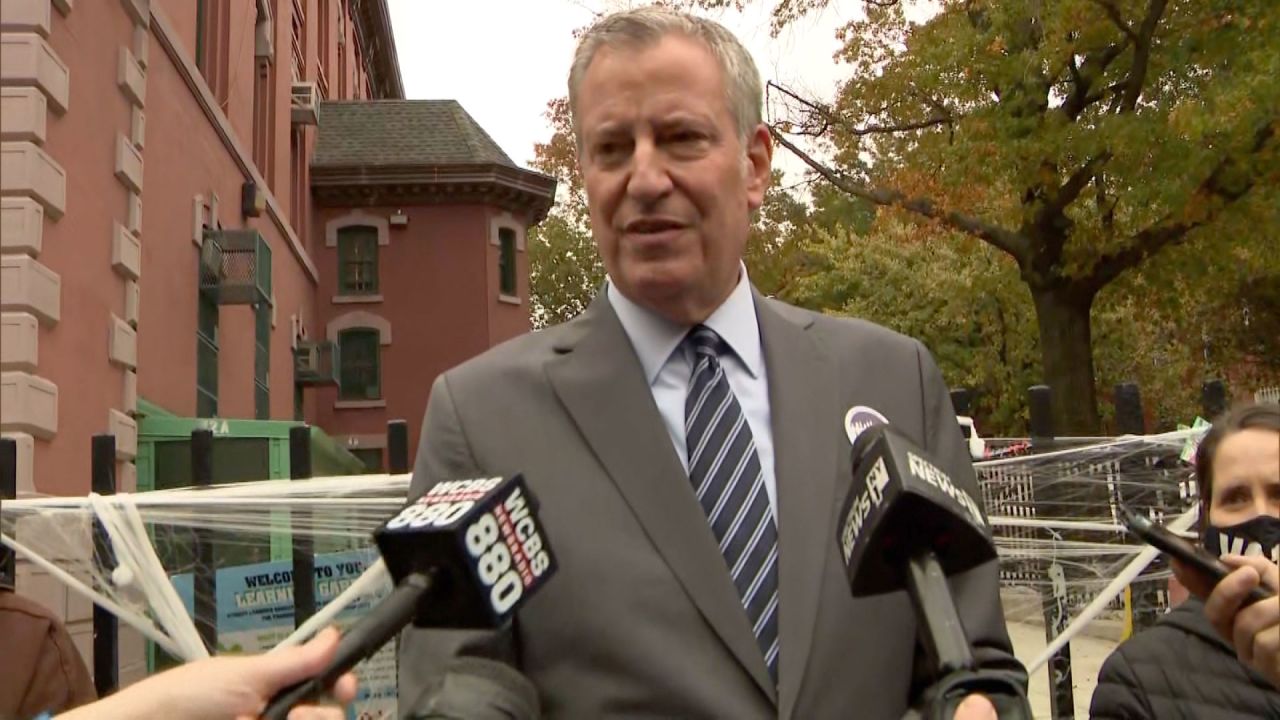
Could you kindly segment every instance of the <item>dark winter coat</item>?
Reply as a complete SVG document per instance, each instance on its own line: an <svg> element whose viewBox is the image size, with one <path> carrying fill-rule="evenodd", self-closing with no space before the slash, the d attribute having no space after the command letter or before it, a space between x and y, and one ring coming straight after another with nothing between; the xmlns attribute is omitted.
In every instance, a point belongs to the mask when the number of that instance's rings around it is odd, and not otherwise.
<svg viewBox="0 0 1280 720"><path fill-rule="evenodd" d="M1259 674L1240 662L1231 646L1217 633L1204 614L1202 601L1191 598L1165 616L1153 627L1124 642L1103 664L1090 708L1090 717L1111 720L1201 720L1280 720L1280 691Z"/></svg>

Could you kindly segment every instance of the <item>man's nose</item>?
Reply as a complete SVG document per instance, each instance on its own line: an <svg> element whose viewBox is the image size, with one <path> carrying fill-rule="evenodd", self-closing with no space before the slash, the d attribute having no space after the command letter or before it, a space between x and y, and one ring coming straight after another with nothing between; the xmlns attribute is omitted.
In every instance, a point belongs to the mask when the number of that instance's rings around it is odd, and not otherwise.
<svg viewBox="0 0 1280 720"><path fill-rule="evenodd" d="M672 183L663 156L651 141L643 140L636 144L632 160L632 170L627 187L627 194L642 205L650 205L659 200L671 191Z"/></svg>

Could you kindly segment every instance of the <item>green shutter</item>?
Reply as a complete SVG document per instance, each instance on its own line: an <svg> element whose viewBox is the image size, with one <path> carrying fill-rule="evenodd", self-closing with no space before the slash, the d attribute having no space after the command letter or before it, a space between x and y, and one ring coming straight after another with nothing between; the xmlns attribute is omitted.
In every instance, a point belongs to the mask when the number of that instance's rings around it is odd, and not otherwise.
<svg viewBox="0 0 1280 720"><path fill-rule="evenodd" d="M339 267L338 271L339 289L340 294L349 295L376 294L379 290L378 236L375 228L363 226L355 226L339 229L338 236Z"/></svg>
<svg viewBox="0 0 1280 720"><path fill-rule="evenodd" d="M370 328L352 328L339 332L339 357L341 365L340 397L345 400L374 400L381 399L380 380L380 336L378 330Z"/></svg>
<svg viewBox="0 0 1280 720"><path fill-rule="evenodd" d="M215 417L218 411L218 307L217 302L200 293L198 300L196 385L197 394L196 405L196 417Z"/></svg>
<svg viewBox="0 0 1280 720"><path fill-rule="evenodd" d="M499 271L500 294L508 296L517 296L516 259L516 236L515 231L508 228L500 228L499 233L500 246Z"/></svg>
<svg viewBox="0 0 1280 720"><path fill-rule="evenodd" d="M270 389L269 379L271 326L271 308L263 302L255 306L255 419L270 419Z"/></svg>

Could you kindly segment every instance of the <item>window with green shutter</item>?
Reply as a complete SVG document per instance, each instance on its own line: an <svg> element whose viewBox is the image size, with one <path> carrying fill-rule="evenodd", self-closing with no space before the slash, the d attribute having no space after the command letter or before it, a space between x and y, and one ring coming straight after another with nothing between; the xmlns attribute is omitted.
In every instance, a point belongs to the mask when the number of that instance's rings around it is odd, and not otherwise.
<svg viewBox="0 0 1280 720"><path fill-rule="evenodd" d="M197 393L196 402L196 417L215 417L218 412L218 323L219 319L217 302L200 292L198 299L196 384Z"/></svg>
<svg viewBox="0 0 1280 720"><path fill-rule="evenodd" d="M254 376L255 394L255 419L265 420L270 418L270 392L269 379L271 324L271 307L265 303L255 304L255 372Z"/></svg>
<svg viewBox="0 0 1280 720"><path fill-rule="evenodd" d="M338 333L340 368L340 398L346 400L377 400L382 398L380 384L380 332L373 328L349 328Z"/></svg>
<svg viewBox="0 0 1280 720"><path fill-rule="evenodd" d="M378 236L376 228L364 226L352 226L339 229L337 242L339 261L338 292L343 295L363 295L379 293L378 262Z"/></svg>
<svg viewBox="0 0 1280 720"><path fill-rule="evenodd" d="M379 448L357 448L348 450L354 455L364 464L365 473L374 474L383 472L383 449Z"/></svg>
<svg viewBox="0 0 1280 720"><path fill-rule="evenodd" d="M499 275L500 293L506 296L517 297L516 246L516 234L514 230L509 228L499 228L499 245L500 249L499 264Z"/></svg>

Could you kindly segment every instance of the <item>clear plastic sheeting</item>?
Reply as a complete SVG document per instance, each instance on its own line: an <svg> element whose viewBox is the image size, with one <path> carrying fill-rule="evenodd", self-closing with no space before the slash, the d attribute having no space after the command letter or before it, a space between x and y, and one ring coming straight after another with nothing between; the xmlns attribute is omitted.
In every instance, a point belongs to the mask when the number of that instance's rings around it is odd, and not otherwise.
<svg viewBox="0 0 1280 720"><path fill-rule="evenodd" d="M404 504L409 475L364 475L252 482L111 496L67 497L24 497L4 503L2 541L23 557L141 631L176 660L194 660L206 653L192 617L197 606L218 608L219 653L296 643L344 613L361 612L389 585L370 533ZM1200 429L1150 436L1064 442L1049 449L1007 442L1000 457L975 464L998 552L1005 614L1010 622L1044 628L1045 648L1030 664L1032 670L1047 659L1050 650L1094 623L1126 624L1133 606L1166 607L1168 567L1126 533L1117 520L1119 503L1164 522L1179 517L1182 530L1193 527L1196 487L1187 451L1204 431ZM291 559L294 539L309 538L315 555L318 616L297 632L293 632ZM95 521L105 527L108 543L94 552L91 528ZM216 597L195 598L209 584L196 578L217 577ZM259 633L246 644L233 634L242 628ZM262 628L273 623L274 634L263 634ZM1001 441L987 439L989 449Z"/></svg>
<svg viewBox="0 0 1280 720"><path fill-rule="evenodd" d="M202 598L218 610L220 651L248 650L244 642L223 642L221 631L230 628L260 639L266 628L292 627L292 551L294 538L308 538L316 559L317 606L321 606L320 620L277 642L293 643L319 630L346 608L387 591L386 571L372 545L371 532L403 505L410 475L327 476L308 480L275 480L82 498L26 496L4 503L0 540L28 561L137 629L176 660L189 661L208 655L195 624L197 576L217 578L217 598ZM94 551L91 528L95 521L103 526L108 542Z"/></svg>
<svg viewBox="0 0 1280 720"><path fill-rule="evenodd" d="M1119 639L1133 626L1136 608L1147 608L1148 617L1169 608L1168 580L1171 574L1164 559L1128 534L1119 520L1118 508L1122 504L1190 536L1197 516L1198 494L1190 455L1204 428L1149 436L1133 436L1056 446L1047 452L1034 452L1034 445L1020 444L1018 453L974 464L1000 558L1002 594L1006 618L1012 622L1045 627L1046 648L1027 664L1033 672L1074 635L1092 626L1096 632Z"/></svg>

